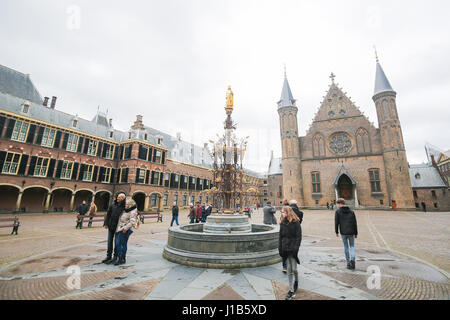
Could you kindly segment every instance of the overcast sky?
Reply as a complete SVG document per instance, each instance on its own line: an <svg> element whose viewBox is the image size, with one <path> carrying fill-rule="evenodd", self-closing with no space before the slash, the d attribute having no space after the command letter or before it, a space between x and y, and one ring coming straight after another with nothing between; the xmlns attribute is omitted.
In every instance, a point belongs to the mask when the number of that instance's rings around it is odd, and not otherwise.
<svg viewBox="0 0 450 320"><path fill-rule="evenodd" d="M115 127L127 131L138 113L142 115L145 124L173 135L180 131L182 139L201 146L223 129L226 86L231 85L235 101L234 119L238 124L237 136L250 136L246 164L248 168L262 172L267 170L271 149L276 156L281 156L277 102L281 94L284 62L291 89L299 107L298 119L300 136L304 136L330 83L329 74L334 71L337 83L378 128L375 109L372 99L375 75L375 61L373 45L377 46L381 64L397 95L398 110L410 164L426 161L424 143L429 142L445 150L449 149L450 65L450 3L446 1L257 1L180 0L150 1L42 1L0 0L0 64L29 74L42 96L58 96L57 109L88 119L93 119L98 106L109 113Z"/></svg>

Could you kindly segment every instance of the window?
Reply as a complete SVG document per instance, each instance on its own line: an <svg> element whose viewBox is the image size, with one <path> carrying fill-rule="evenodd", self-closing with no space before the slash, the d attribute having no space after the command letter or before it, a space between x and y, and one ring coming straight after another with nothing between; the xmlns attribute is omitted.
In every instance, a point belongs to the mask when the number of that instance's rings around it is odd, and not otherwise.
<svg viewBox="0 0 450 320"><path fill-rule="evenodd" d="M416 202L415 205L416 208L419 208L419 203Z"/></svg>
<svg viewBox="0 0 450 320"><path fill-rule="evenodd" d="M146 132L144 135L144 140L148 140L148 135Z"/></svg>
<svg viewBox="0 0 450 320"><path fill-rule="evenodd" d="M419 173L416 173L415 175L415 179L420 179L421 177Z"/></svg>
<svg viewBox="0 0 450 320"><path fill-rule="evenodd" d="M106 151L105 158L108 159L113 159L114 152L115 146L111 145L106 145L107 147L106 146Z"/></svg>
<svg viewBox="0 0 450 320"><path fill-rule="evenodd" d="M41 146L52 147L53 147L54 140L55 134L55 130L53 129L45 128L44 131L42 139Z"/></svg>
<svg viewBox="0 0 450 320"><path fill-rule="evenodd" d="M21 157L21 154L8 152L5 158L5 161L2 169L2 173L13 174L17 174L18 169Z"/></svg>
<svg viewBox="0 0 450 320"><path fill-rule="evenodd" d="M332 111L331 110L328 114L328 115L330 118L335 116L335 113Z"/></svg>
<svg viewBox="0 0 450 320"><path fill-rule="evenodd" d="M381 192L380 179L379 173L379 169L370 169L369 171L369 175L371 187L371 192Z"/></svg>
<svg viewBox="0 0 450 320"><path fill-rule="evenodd" d="M178 204L178 194L175 194L174 197L174 202Z"/></svg>
<svg viewBox="0 0 450 320"><path fill-rule="evenodd" d="M29 124L25 122L20 121L16 121L11 138L11 140L20 141L18 142L23 142L25 141L29 126Z"/></svg>
<svg viewBox="0 0 450 320"><path fill-rule="evenodd" d="M91 181L92 179L92 174L94 166L92 165L88 165L87 164L86 169L83 173L83 181Z"/></svg>
<svg viewBox="0 0 450 320"><path fill-rule="evenodd" d="M164 185L165 187L169 187L170 175L169 173L165 173L164 176Z"/></svg>
<svg viewBox="0 0 450 320"><path fill-rule="evenodd" d="M145 182L146 170L140 169L139 171L138 180L137 178L137 183L143 183Z"/></svg>
<svg viewBox="0 0 450 320"><path fill-rule="evenodd" d="M438 208L438 204L436 203L434 203L434 208Z"/></svg>
<svg viewBox="0 0 450 320"><path fill-rule="evenodd" d="M346 111L343 109L342 108L339 112L341 116L342 114L342 116L346 114Z"/></svg>
<svg viewBox="0 0 450 320"><path fill-rule="evenodd" d="M340 132L333 135L329 143L330 149L335 153L339 154L343 154L349 152L352 146L352 143L348 135L345 133Z"/></svg>
<svg viewBox="0 0 450 320"><path fill-rule="evenodd" d="M94 140L89 140L89 143L87 153L89 155L95 156L96 154L97 149L98 141Z"/></svg>
<svg viewBox="0 0 450 320"><path fill-rule="evenodd" d="M164 194L163 201L163 206L167 206L168 202L168 194Z"/></svg>
<svg viewBox="0 0 450 320"><path fill-rule="evenodd" d="M76 128L78 124L78 120L73 120L73 123L72 124L74 128Z"/></svg>
<svg viewBox="0 0 450 320"><path fill-rule="evenodd" d="M436 198L436 192L437 191L433 190L431 192L432 197L435 198Z"/></svg>
<svg viewBox="0 0 450 320"><path fill-rule="evenodd" d="M267 196L267 190L264 190L264 196Z"/></svg>
<svg viewBox="0 0 450 320"><path fill-rule="evenodd" d="M121 168L120 171L121 169L120 176L120 181L118 182L122 183L126 183L128 180L128 168Z"/></svg>
<svg viewBox="0 0 450 320"><path fill-rule="evenodd" d="M413 191L413 195L415 199L416 198L418 197L417 192L418 191Z"/></svg>
<svg viewBox="0 0 450 320"><path fill-rule="evenodd" d="M152 184L157 185L159 182L159 174L161 173L154 171L152 171L151 185Z"/></svg>
<svg viewBox="0 0 450 320"><path fill-rule="evenodd" d="M109 137L112 138L113 138L113 131L109 131Z"/></svg>
<svg viewBox="0 0 450 320"><path fill-rule="evenodd" d="M157 144L160 145L161 145L162 142L162 138L157 138Z"/></svg>
<svg viewBox="0 0 450 320"><path fill-rule="evenodd" d="M380 205L383 205L384 203L383 199L380 199Z"/></svg>
<svg viewBox="0 0 450 320"><path fill-rule="evenodd" d="M29 111L30 106L27 104L23 104L22 108L22 112L24 113L28 113Z"/></svg>
<svg viewBox="0 0 450 320"><path fill-rule="evenodd" d="M312 181L313 193L319 193L321 192L320 187L320 173L318 172L312 172Z"/></svg>
<svg viewBox="0 0 450 320"><path fill-rule="evenodd" d="M63 179L71 179L73 164L73 162L71 161L64 161L62 166L60 178Z"/></svg>
<svg viewBox="0 0 450 320"><path fill-rule="evenodd" d="M187 195L183 195L183 206L186 206L187 204Z"/></svg>
<svg viewBox="0 0 450 320"><path fill-rule="evenodd" d="M154 161L154 162L159 163L161 162L161 152L160 150L156 150Z"/></svg>
<svg viewBox="0 0 450 320"><path fill-rule="evenodd" d="M111 170L113 169L109 168L105 168L104 175L100 178L102 179L101 182L105 182L108 183L110 182L111 174Z"/></svg>
<svg viewBox="0 0 450 320"><path fill-rule="evenodd" d="M76 152L79 138L79 136L71 134L69 134L68 137L67 145L66 150L69 151Z"/></svg>
<svg viewBox="0 0 450 320"><path fill-rule="evenodd" d="M37 160L34 172L34 176L40 176L44 177L47 175L47 171L49 160L49 158L43 158L39 157Z"/></svg>
<svg viewBox="0 0 450 320"><path fill-rule="evenodd" d="M156 194L152 194L151 197L151 205L152 207L156 207L157 203L157 196Z"/></svg>

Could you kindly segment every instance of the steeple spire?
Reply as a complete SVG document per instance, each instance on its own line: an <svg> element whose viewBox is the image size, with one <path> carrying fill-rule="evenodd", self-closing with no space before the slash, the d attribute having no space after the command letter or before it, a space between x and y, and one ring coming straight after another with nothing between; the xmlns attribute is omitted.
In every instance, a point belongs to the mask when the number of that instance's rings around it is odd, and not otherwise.
<svg viewBox="0 0 450 320"><path fill-rule="evenodd" d="M281 95L280 100L278 103L279 108L284 107L295 106L295 101L296 101L293 97L288 81L286 75L286 70L285 68L284 75L284 81Z"/></svg>
<svg viewBox="0 0 450 320"><path fill-rule="evenodd" d="M381 92L391 91L392 92L394 91L384 72L384 71L379 62L378 55L376 52L376 48L375 50L376 58L376 75L375 84L374 95L376 95Z"/></svg>

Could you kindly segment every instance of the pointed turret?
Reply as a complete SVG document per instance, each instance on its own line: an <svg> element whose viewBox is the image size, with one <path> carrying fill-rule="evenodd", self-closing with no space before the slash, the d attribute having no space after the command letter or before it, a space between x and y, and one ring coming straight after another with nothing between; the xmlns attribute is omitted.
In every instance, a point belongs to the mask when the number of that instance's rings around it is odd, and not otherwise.
<svg viewBox="0 0 450 320"><path fill-rule="evenodd" d="M376 76L375 83L374 96L382 92L394 92L391 85L386 76L377 58L376 71Z"/></svg>
<svg viewBox="0 0 450 320"><path fill-rule="evenodd" d="M278 108L287 107L295 106L295 101L296 101L293 97L287 78L285 73L285 76L282 91L280 99L280 101L278 101Z"/></svg>

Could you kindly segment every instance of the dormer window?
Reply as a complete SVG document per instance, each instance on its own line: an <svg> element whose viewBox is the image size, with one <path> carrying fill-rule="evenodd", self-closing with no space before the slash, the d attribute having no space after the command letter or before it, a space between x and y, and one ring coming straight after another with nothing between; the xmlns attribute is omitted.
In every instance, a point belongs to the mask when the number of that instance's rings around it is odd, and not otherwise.
<svg viewBox="0 0 450 320"><path fill-rule="evenodd" d="M162 142L162 138L157 138L157 144L160 145L161 145Z"/></svg>
<svg viewBox="0 0 450 320"><path fill-rule="evenodd" d="M22 112L24 113L28 113L30 108L29 104L23 104L22 107Z"/></svg>
<svg viewBox="0 0 450 320"><path fill-rule="evenodd" d="M110 131L109 134L109 138L113 138L113 131Z"/></svg>
<svg viewBox="0 0 450 320"><path fill-rule="evenodd" d="M144 140L148 141L146 140L148 140L148 135L146 132L144 135Z"/></svg>
<svg viewBox="0 0 450 320"><path fill-rule="evenodd" d="M416 179L420 179L421 177L419 173L416 173L415 176Z"/></svg>
<svg viewBox="0 0 450 320"><path fill-rule="evenodd" d="M72 125L75 129L78 125L78 120L74 119Z"/></svg>
<svg viewBox="0 0 450 320"><path fill-rule="evenodd" d="M132 133L133 132L129 132L128 137L128 139L131 139Z"/></svg>

